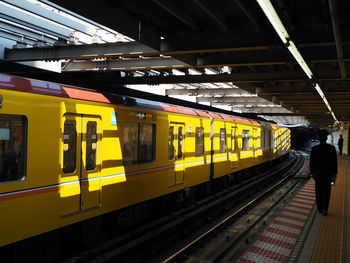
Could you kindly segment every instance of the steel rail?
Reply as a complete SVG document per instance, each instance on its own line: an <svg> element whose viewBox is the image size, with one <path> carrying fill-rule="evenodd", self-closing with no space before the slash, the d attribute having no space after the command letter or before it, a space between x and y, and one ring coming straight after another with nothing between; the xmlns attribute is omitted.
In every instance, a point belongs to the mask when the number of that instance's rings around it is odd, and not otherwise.
<svg viewBox="0 0 350 263"><path fill-rule="evenodd" d="M164 260L163 263L174 262L178 260L184 254L194 247L199 243L208 238L212 234L213 234L218 230L223 227L239 214L245 211L265 197L266 195L270 193L287 180L293 174L295 170L299 170L303 163L303 160L298 161L288 170L290 174L281 179L277 183L270 187L258 196L248 202L248 203L241 207L229 216L195 239L186 245L186 246L179 250L171 256ZM230 248L245 236L247 232L249 232L257 223L262 218L273 208L270 208L253 224L245 231L231 243ZM221 258L227 250L223 251L217 259ZM303 157L299 155L300 160Z"/></svg>

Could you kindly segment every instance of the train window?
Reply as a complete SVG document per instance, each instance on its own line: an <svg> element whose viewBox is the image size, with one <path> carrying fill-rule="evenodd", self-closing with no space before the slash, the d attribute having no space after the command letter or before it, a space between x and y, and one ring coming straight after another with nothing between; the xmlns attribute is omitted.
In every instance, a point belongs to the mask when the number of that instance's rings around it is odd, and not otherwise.
<svg viewBox="0 0 350 263"><path fill-rule="evenodd" d="M134 123L125 123L124 126L123 149L123 157L124 165L139 164L144 163L151 162L155 160L155 138L156 132L154 124Z"/></svg>
<svg viewBox="0 0 350 263"><path fill-rule="evenodd" d="M195 156L198 157L203 156L204 154L204 128L202 127L196 127L195 144Z"/></svg>
<svg viewBox="0 0 350 263"><path fill-rule="evenodd" d="M138 163L143 163L150 162L154 161L155 153L155 125L153 124L146 124L140 123L139 126L139 134L138 155Z"/></svg>
<svg viewBox="0 0 350 263"><path fill-rule="evenodd" d="M250 136L250 131L248 130L243 130L242 133L242 150L249 150Z"/></svg>
<svg viewBox="0 0 350 263"><path fill-rule="evenodd" d="M236 138L235 129L231 129L231 152L234 152L235 148Z"/></svg>
<svg viewBox="0 0 350 263"><path fill-rule="evenodd" d="M27 119L25 116L0 114L0 153L1 157L0 162L0 182L8 182L22 180L25 178L26 159L27 131Z"/></svg>
<svg viewBox="0 0 350 263"><path fill-rule="evenodd" d="M276 148L275 135L274 131L272 131L271 141L272 147L272 149L275 149Z"/></svg>
<svg viewBox="0 0 350 263"><path fill-rule="evenodd" d="M123 160L125 165L133 164L137 164L137 160L138 142L138 124L136 123L126 123L124 124L123 143Z"/></svg>
<svg viewBox="0 0 350 263"><path fill-rule="evenodd" d="M73 173L76 169L76 139L77 135L76 128L76 121L67 119L64 124L64 128L63 147L63 172L66 173Z"/></svg>
<svg viewBox="0 0 350 263"><path fill-rule="evenodd" d="M88 121L87 123L86 136L86 169L87 171L91 171L96 169L96 161L97 141L97 123L94 121Z"/></svg>
<svg viewBox="0 0 350 263"><path fill-rule="evenodd" d="M169 160L173 160L174 158L174 149L175 151L174 146L174 126L170 126L169 128L168 143L168 158Z"/></svg>
<svg viewBox="0 0 350 263"><path fill-rule="evenodd" d="M182 159L183 153L183 127L179 126L178 129L178 154L177 158L180 159Z"/></svg>
<svg viewBox="0 0 350 263"><path fill-rule="evenodd" d="M226 129L224 128L220 128L220 153L225 153L226 151Z"/></svg>

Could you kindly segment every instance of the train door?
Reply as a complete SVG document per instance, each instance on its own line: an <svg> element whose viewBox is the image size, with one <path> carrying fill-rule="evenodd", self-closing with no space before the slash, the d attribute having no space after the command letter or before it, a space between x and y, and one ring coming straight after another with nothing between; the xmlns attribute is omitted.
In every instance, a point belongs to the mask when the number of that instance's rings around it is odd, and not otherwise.
<svg viewBox="0 0 350 263"><path fill-rule="evenodd" d="M100 117L71 114L64 115L63 140L63 165L60 183L61 215L64 216L77 213L83 210L93 208L100 207L101 183L100 168L99 164L100 140L97 135L101 133L101 122Z"/></svg>
<svg viewBox="0 0 350 263"><path fill-rule="evenodd" d="M100 141L98 137L99 134L102 135L101 128L101 121L100 117L94 116L85 116L85 114L82 118L82 137L81 145L82 151L81 158L82 156L81 183L81 190L82 188L81 197L81 209L83 210L92 208L96 208L100 206L101 192L101 170L99 154L100 152Z"/></svg>
<svg viewBox="0 0 350 263"><path fill-rule="evenodd" d="M185 166L184 161L185 157L184 152L184 147L185 131L184 124L175 123L171 123L169 129L169 145L172 145L172 155L173 156L169 155L169 159L174 160L174 174L170 175L169 182L169 186L179 185L180 184L184 183L184 178Z"/></svg>
<svg viewBox="0 0 350 263"><path fill-rule="evenodd" d="M253 128L253 154L254 162L258 161L256 160L257 156L257 133L258 133L256 128Z"/></svg>
<svg viewBox="0 0 350 263"><path fill-rule="evenodd" d="M237 145L237 136L236 132L237 132L235 127L231 127L231 152L230 157L231 169L237 168L238 166L238 161L235 161L237 153L238 148Z"/></svg>
<svg viewBox="0 0 350 263"><path fill-rule="evenodd" d="M62 166L60 181L59 193L60 201L60 215L62 216L76 213L80 211L81 185L80 186L81 168L81 143L77 143L81 141L81 135L80 131L81 127L81 115L65 114L63 121L63 128L62 133L63 135L61 147L63 155L61 160Z"/></svg>

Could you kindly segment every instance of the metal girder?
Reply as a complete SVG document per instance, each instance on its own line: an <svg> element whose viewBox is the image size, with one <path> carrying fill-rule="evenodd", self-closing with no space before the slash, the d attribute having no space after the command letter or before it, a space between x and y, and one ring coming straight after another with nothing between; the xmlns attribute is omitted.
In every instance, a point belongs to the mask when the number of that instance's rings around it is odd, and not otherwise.
<svg viewBox="0 0 350 263"><path fill-rule="evenodd" d="M257 92L257 94L262 95L277 95L281 97L284 96L298 96L301 98L307 97L310 96L317 96L316 92L314 91L309 91L311 92L306 91L280 90L282 91L277 91L273 92L269 91L261 91ZM325 94L328 95L346 95L350 93L350 91L345 91L325 91Z"/></svg>
<svg viewBox="0 0 350 263"><path fill-rule="evenodd" d="M317 104L321 104L324 102L321 100L312 100L301 98L299 100L295 100L286 98L284 98L277 100L283 102L286 104L308 104L313 105ZM341 105L348 104L350 103L350 98L346 100L347 99L337 98L332 98L331 101L332 102L331 104Z"/></svg>
<svg viewBox="0 0 350 263"><path fill-rule="evenodd" d="M62 10L62 8L58 7L47 1L41 1L49 6L53 6L59 10L64 11L74 17L63 16L58 12L54 12L51 10L41 7L34 3L28 1L18 0L4 0L2 1L12 5L36 15L40 17L46 19L40 23L47 26L43 28L47 28L48 24L52 23L48 21L51 21L60 25L70 29L69 32L74 31L78 31L87 35L92 36L97 33L96 30L101 29L105 30L112 34L116 34L117 33L101 25L98 25L97 23L82 17L67 10ZM108 41L108 39L105 39L105 36L102 36L101 41ZM69 34L68 35L65 36L69 38Z"/></svg>
<svg viewBox="0 0 350 263"><path fill-rule="evenodd" d="M223 65L236 66L246 66L269 65L283 65L288 64L295 63L293 57L288 52L284 52L281 50L278 51L270 49L271 50L259 50L259 52L234 52L226 54L224 53L212 53L214 54L209 53L206 55L199 57L197 62L198 66L219 66ZM334 46L325 46L327 47L313 48L309 48L303 51L303 53L310 63L328 63L337 62L337 58L333 54ZM342 60L346 61L345 59Z"/></svg>
<svg viewBox="0 0 350 263"><path fill-rule="evenodd" d="M245 107L238 106L234 106L230 108L233 110L238 110L244 112L253 112L261 114L264 113L289 113L290 111L282 107L270 107L255 105L257 106L249 107L243 106Z"/></svg>
<svg viewBox="0 0 350 263"><path fill-rule="evenodd" d="M205 2L198 0L193 0L193 2L205 12L219 27L222 32L227 33L229 29L226 24L226 22L222 20L223 15L215 13L215 8L213 8L209 2Z"/></svg>
<svg viewBox="0 0 350 263"><path fill-rule="evenodd" d="M191 28L195 30L198 30L198 26L196 21L188 14L181 10L175 5L171 2L162 0L153 0L153 2L175 17L180 21L185 24Z"/></svg>
<svg viewBox="0 0 350 263"><path fill-rule="evenodd" d="M251 94L238 88L211 88L213 89L208 88L202 89L200 88L196 88L198 89L167 89L166 91L166 95L187 95L191 96L204 95L218 95L237 94L237 95L244 94Z"/></svg>
<svg viewBox="0 0 350 263"><path fill-rule="evenodd" d="M238 97L197 97L196 100L198 102L202 102L221 103L227 104L230 103L237 103L235 104L241 103L245 103L249 102L251 105L251 103L268 104L272 104L272 103L264 99L257 97L248 97L240 96Z"/></svg>
<svg viewBox="0 0 350 263"><path fill-rule="evenodd" d="M8 61L22 61L45 60L77 59L105 58L122 56L126 54L130 56L135 56L144 55L144 53L152 54L153 53L157 53L158 51L154 49L136 41L131 42L107 43L100 44L78 45L61 46L47 47L39 47L23 49L10 49L5 51L5 59Z"/></svg>
<svg viewBox="0 0 350 263"><path fill-rule="evenodd" d="M152 58L148 59L141 60L137 59L115 60L87 61L76 61L64 63L63 68L62 66L62 71L73 71L96 70L138 70L153 69L174 68L178 67L179 68L184 67L188 65L174 58Z"/></svg>
<svg viewBox="0 0 350 263"><path fill-rule="evenodd" d="M132 14L111 1L105 1L65 0L58 0L46 1L43 2L52 2L60 6L68 9L78 14L118 32L155 49L160 50L160 36L158 31L154 27L143 24L140 20L135 18Z"/></svg>
<svg viewBox="0 0 350 263"><path fill-rule="evenodd" d="M9 32L5 32L1 30L0 31L0 38L2 38L11 41L11 44L7 45L4 45L2 41L1 45L11 47L17 43L18 44L19 42L23 42L23 45L33 45L37 42L32 39L33 38L23 37L23 38L15 33ZM2 50L1 51L2 53Z"/></svg>
<svg viewBox="0 0 350 263"><path fill-rule="evenodd" d="M337 1L332 0L328 0L329 4L330 14L332 22L333 31L335 40L339 66L342 78L344 79L347 77L346 72L344 60L343 50L340 30L339 25L338 8Z"/></svg>
<svg viewBox="0 0 350 263"><path fill-rule="evenodd" d="M53 36L41 33L35 30L32 30L28 28L24 28L14 24L7 20L2 18L0 18L0 33L4 33L7 34L7 39L10 39L9 38L14 41L20 41L28 45L33 45L38 42L38 40L45 44L48 43L54 44L57 40L57 38L53 37Z"/></svg>
<svg viewBox="0 0 350 263"><path fill-rule="evenodd" d="M206 75L196 75L174 76L147 76L134 78L126 77L120 79L120 84L163 84L186 83L202 83L225 82L233 82L237 85L242 82L244 83L248 82L251 83L269 81L308 81L306 75L302 72L282 72L268 73L234 73L228 74ZM318 80L326 79L338 79L339 77L337 72L328 70L323 72L317 72Z"/></svg>
<svg viewBox="0 0 350 263"><path fill-rule="evenodd" d="M18 9L11 6L12 5L1 0L0 5L0 17L2 18L18 24L22 26L30 28L49 35L68 40L72 30L65 28L54 23L50 21L46 21L39 17L28 14L23 12ZM31 3L26 1L25 1L19 1L26 5L35 5ZM12 1L15 3L16 1Z"/></svg>

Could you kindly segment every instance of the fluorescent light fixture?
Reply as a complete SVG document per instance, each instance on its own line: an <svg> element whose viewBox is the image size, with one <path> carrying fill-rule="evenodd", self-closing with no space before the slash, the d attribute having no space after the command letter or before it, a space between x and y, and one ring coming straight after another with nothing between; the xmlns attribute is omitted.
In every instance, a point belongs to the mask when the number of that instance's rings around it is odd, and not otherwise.
<svg viewBox="0 0 350 263"><path fill-rule="evenodd" d="M222 72L225 73L231 74L231 68L227 66L225 66L222 68Z"/></svg>
<svg viewBox="0 0 350 263"><path fill-rule="evenodd" d="M291 39L287 31L281 21L273 6L269 0L256 0L269 20L275 30L281 39L298 63L305 73L309 79L313 79L313 74L311 70L301 55L294 43ZM317 82L314 86L316 90L321 97L335 121L337 123L338 121L335 115L330 106L328 101L325 96L325 95Z"/></svg>
<svg viewBox="0 0 350 263"><path fill-rule="evenodd" d="M219 73L215 70L210 68L205 68L205 74L210 75L214 75Z"/></svg>
<svg viewBox="0 0 350 263"><path fill-rule="evenodd" d="M180 76L181 75L185 75L185 73L176 69L172 69L172 71L173 75Z"/></svg>
<svg viewBox="0 0 350 263"><path fill-rule="evenodd" d="M201 72L197 70L189 68L191 69L188 70L190 75L201 75Z"/></svg>
<svg viewBox="0 0 350 263"><path fill-rule="evenodd" d="M305 61L304 60L300 53L296 47L293 41L289 41L288 49L292 54L305 73L308 77L310 79L312 79L313 75L309 67Z"/></svg>
<svg viewBox="0 0 350 263"><path fill-rule="evenodd" d="M265 14L283 42L285 44L287 44L290 37L289 37L288 33L284 27L281 21L274 8L269 0L257 0L258 3L264 12Z"/></svg>

